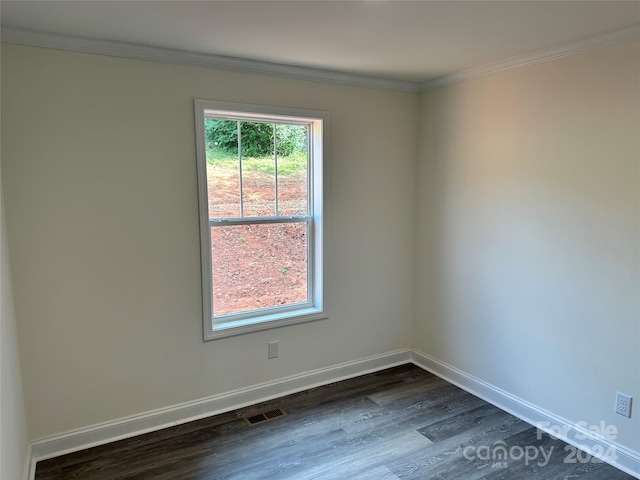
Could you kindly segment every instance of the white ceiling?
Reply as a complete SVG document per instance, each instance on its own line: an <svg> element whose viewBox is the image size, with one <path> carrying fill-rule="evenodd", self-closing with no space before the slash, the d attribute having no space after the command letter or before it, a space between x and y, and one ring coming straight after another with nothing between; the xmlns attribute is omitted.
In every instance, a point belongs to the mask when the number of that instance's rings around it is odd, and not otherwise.
<svg viewBox="0 0 640 480"><path fill-rule="evenodd" d="M540 50L631 27L640 25L640 1L336 1L4 1L0 3L1 25L45 32L117 41L329 70L411 82L421 82Z"/></svg>

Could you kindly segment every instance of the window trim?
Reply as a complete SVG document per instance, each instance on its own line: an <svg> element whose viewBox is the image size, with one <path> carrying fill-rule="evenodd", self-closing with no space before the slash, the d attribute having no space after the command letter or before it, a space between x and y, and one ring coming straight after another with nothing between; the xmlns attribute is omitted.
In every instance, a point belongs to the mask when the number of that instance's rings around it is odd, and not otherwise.
<svg viewBox="0 0 640 480"><path fill-rule="evenodd" d="M200 257L201 263L203 336L205 341L328 318L324 296L324 242L326 227L326 202L325 198L328 113L324 111L224 102L200 99L194 99L200 238ZM240 224L252 219L257 223L274 223L305 222L309 224L308 253L309 284L310 302L297 304L251 311L230 315L228 319L216 322L213 316L212 261L210 230L212 222L228 225L237 224L232 220L213 220L209 218L207 175L206 170L206 142L204 132L204 120L213 116L233 120L249 121L256 120L292 124L310 124L309 153L311 159L309 172L308 191L311 209L308 216L257 217L245 217ZM214 110L216 115L205 115L205 110Z"/></svg>

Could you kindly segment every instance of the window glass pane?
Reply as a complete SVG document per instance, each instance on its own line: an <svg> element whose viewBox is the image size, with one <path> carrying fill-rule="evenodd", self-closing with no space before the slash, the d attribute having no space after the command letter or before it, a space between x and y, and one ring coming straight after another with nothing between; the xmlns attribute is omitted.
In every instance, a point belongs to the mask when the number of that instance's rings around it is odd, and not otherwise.
<svg viewBox="0 0 640 480"><path fill-rule="evenodd" d="M237 121L210 119L205 119L205 130L207 175L209 218L239 217L241 212L240 201L240 181L238 149Z"/></svg>
<svg viewBox="0 0 640 480"><path fill-rule="evenodd" d="M307 149L308 141L308 128L303 125L276 125L277 149L278 153L277 166L278 173L277 177L278 185L278 215L306 215L308 211L308 184L308 153Z"/></svg>
<svg viewBox="0 0 640 480"><path fill-rule="evenodd" d="M216 226L211 228L214 317L252 310L307 302L307 250L308 224L304 222L295 223Z"/></svg>
<svg viewBox="0 0 640 480"><path fill-rule="evenodd" d="M243 204L245 217L256 216L276 216L275 201L275 168L274 145L274 124L254 122L241 122L242 179Z"/></svg>

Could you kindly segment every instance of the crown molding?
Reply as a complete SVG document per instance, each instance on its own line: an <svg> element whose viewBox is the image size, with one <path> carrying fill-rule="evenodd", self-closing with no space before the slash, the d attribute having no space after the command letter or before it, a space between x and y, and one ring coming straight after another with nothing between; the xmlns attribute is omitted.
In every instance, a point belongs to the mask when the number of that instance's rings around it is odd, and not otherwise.
<svg viewBox="0 0 640 480"><path fill-rule="evenodd" d="M634 40L640 39L640 25L620 30L586 38L550 48L541 49L521 55L514 56L498 61L429 80L419 84L419 91L422 92L443 87L506 70L524 67L565 57L593 50L612 46Z"/></svg>
<svg viewBox="0 0 640 480"><path fill-rule="evenodd" d="M2 26L1 39L3 43L8 43L86 53L206 68L218 69L300 80L414 93L423 92L511 69L524 67L626 42L640 39L640 25L587 38L557 46L538 50L425 81L420 83L374 77L343 72L239 58L130 43L84 37L65 35Z"/></svg>
<svg viewBox="0 0 640 480"><path fill-rule="evenodd" d="M388 90L416 93L418 89L417 83L315 68L289 65L218 55L202 53L123 42L49 33L3 26L0 34L2 42L37 47L50 48L68 51L128 58L197 67L228 70L238 72L275 76L284 78Z"/></svg>

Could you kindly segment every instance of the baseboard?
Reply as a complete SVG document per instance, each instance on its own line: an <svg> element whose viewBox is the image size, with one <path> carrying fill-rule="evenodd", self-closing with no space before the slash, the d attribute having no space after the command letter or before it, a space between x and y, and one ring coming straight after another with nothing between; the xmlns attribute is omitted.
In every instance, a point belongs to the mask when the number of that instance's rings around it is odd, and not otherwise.
<svg viewBox="0 0 640 480"><path fill-rule="evenodd" d="M311 388L385 369L391 367L411 362L411 352L407 349L400 350L315 370L225 393L99 424L40 439L30 443L32 462L28 478L33 479L35 474L35 462L118 440L230 411Z"/></svg>
<svg viewBox="0 0 640 480"><path fill-rule="evenodd" d="M412 362L416 365L506 411L528 423L550 433L568 443L591 455L601 459L630 475L640 479L640 453L594 433L566 419L556 415L490 384L453 366L439 360L425 353L414 349L412 353ZM599 452L614 452L615 458L600 455Z"/></svg>

